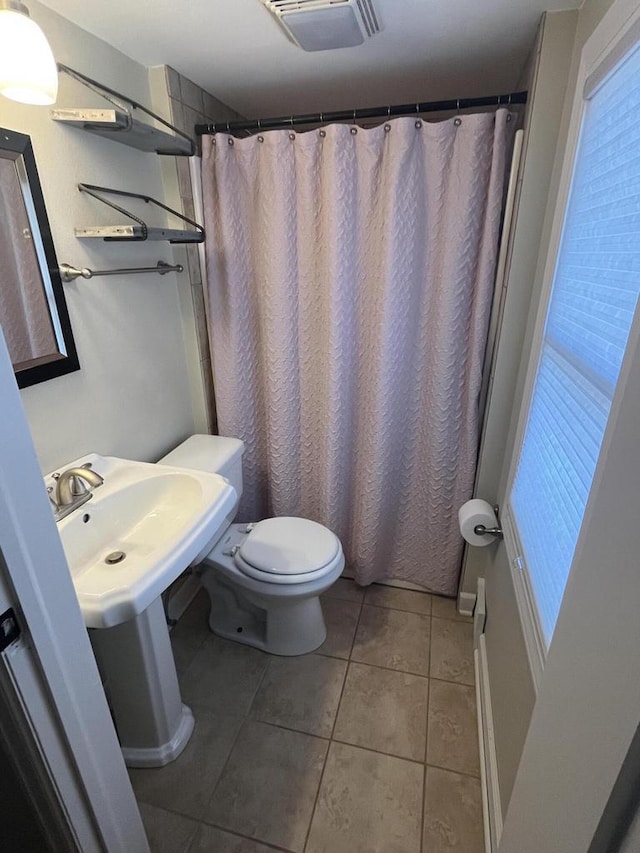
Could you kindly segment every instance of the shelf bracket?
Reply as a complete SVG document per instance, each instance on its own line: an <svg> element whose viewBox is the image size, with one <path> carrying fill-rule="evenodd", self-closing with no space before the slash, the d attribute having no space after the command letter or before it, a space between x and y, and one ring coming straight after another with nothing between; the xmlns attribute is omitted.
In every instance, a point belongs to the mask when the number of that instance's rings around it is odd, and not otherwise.
<svg viewBox="0 0 640 853"><path fill-rule="evenodd" d="M62 63L57 63L58 71L64 73L120 110L126 121L125 130L133 131L134 122L133 111L138 110L165 127L175 136L183 140L183 150L175 150L158 148L154 149L156 153L174 156L193 156L196 152L194 141L190 136L138 102ZM57 120L65 120L74 110L53 110L53 117ZM87 120L85 129L100 132L100 120L92 124L91 120ZM116 138L112 134L123 126L106 128L106 135ZM153 126L145 123L138 123L138 127L147 129L149 135L153 130ZM158 135L164 137L163 141L171 138L164 131L157 131ZM189 146L184 146L185 141ZM140 147L134 143L134 147Z"/></svg>
<svg viewBox="0 0 640 853"><path fill-rule="evenodd" d="M92 229L76 229L76 236L93 236L112 241L144 241L148 239L165 239L172 243L199 243L204 241L205 237L204 228L196 222L161 202L147 195L88 184L78 183L79 192L84 192L114 210L138 224L138 230L130 234L121 233L124 229L117 226ZM160 208L193 227L194 231L175 231L160 228L156 229L150 228L145 221L128 210L109 199L105 198L103 194L112 195L126 198L137 199Z"/></svg>

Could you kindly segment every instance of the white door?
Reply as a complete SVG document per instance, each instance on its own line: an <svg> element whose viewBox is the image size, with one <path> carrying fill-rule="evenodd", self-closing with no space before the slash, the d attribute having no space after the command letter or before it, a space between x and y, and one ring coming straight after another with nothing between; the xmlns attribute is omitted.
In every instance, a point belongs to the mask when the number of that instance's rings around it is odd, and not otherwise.
<svg viewBox="0 0 640 853"><path fill-rule="evenodd" d="M147 853L149 849L71 579L44 487L6 346L0 332L0 634L6 638L0 645L0 740L11 732L18 766L23 755L26 787L41 794L47 802L41 802L41 815L46 827L54 851L79 850L83 853ZM12 638L11 625L18 625L19 636Z"/></svg>
<svg viewBox="0 0 640 853"><path fill-rule="evenodd" d="M608 849L602 821L640 721L640 313L637 302L640 291L640 4L635 0L616 0L583 49L560 191L546 268L546 294L542 300L502 517L505 539L498 564L511 573L535 692L533 711L497 849L502 853L580 853Z"/></svg>

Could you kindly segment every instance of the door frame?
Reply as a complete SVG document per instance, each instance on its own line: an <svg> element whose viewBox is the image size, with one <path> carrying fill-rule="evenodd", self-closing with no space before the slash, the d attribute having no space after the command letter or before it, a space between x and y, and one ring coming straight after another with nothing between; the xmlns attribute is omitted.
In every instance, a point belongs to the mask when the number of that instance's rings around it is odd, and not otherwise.
<svg viewBox="0 0 640 853"><path fill-rule="evenodd" d="M621 772L629 773L629 759L635 763L635 773L640 772L640 762L633 742L640 723L640 570L640 527L638 520L640 485L640 455L637 450L640 421L640 309L637 308L577 547L553 638L537 680L537 697L498 848L499 853L538 853L542 850L582 853L608 850L613 838L598 830ZM545 271L545 294L541 300L509 478L509 489L528 409L546 311L566 209L584 109L584 85L594 73L611 67L612 59L631 46L640 32L640 5L637 0L616 0L583 48ZM515 584L523 582L510 559ZM526 612L520 611L526 637Z"/></svg>
<svg viewBox="0 0 640 853"><path fill-rule="evenodd" d="M538 618L532 589L526 573L522 570L521 551L510 503L510 496L517 471L520 451L526 429L531 401L534 389L548 310L572 183L586 103L585 90L591 78L612 68L631 45L629 42L640 24L640 16L637 0L616 0L585 44L581 55L558 191L544 269L543 285L538 307L513 446L508 472L502 510L502 519L505 530L504 542L507 553L534 686L537 693L542 679L547 653ZM616 418L620 395L616 394L611 406L610 421ZM630 347L633 334L632 329L629 340Z"/></svg>
<svg viewBox="0 0 640 853"><path fill-rule="evenodd" d="M3 682L12 688L25 740L35 739L54 794L81 853L148 853L147 840L122 755L45 488L4 338L0 331L0 397L2 412L0 419L0 613L13 607L22 635L0 655Z"/></svg>

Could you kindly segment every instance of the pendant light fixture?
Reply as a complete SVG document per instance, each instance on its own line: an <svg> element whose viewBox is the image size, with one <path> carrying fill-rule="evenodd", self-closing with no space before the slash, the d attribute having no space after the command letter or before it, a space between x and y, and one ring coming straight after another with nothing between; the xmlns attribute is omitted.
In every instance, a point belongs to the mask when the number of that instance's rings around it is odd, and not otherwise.
<svg viewBox="0 0 640 853"><path fill-rule="evenodd" d="M19 102L38 105L45 105L54 103L57 97L58 77L55 60L50 46L41 28L30 18L28 8L19 0L0 0L0 93L6 97Z"/></svg>

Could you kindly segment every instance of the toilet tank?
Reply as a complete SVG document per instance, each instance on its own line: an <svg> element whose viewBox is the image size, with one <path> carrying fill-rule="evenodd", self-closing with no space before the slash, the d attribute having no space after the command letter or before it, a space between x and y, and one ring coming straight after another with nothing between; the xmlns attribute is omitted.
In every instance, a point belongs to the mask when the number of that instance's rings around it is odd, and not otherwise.
<svg viewBox="0 0 640 853"><path fill-rule="evenodd" d="M228 480L236 491L239 499L243 492L242 471L242 457L244 450L244 443L239 439L214 435L208 435L198 434L190 437L165 456L158 460L158 464L163 464L220 474Z"/></svg>

